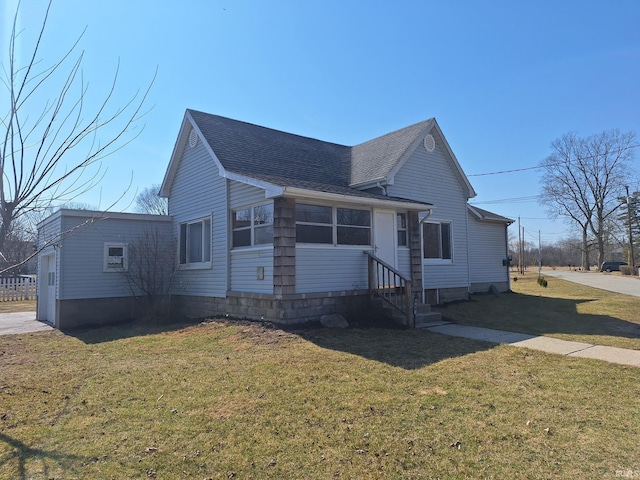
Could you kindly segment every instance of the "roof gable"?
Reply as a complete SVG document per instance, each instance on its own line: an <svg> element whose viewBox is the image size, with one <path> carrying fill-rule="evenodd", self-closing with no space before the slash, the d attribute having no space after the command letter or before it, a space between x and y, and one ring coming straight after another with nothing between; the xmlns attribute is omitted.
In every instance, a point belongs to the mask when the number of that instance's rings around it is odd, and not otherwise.
<svg viewBox="0 0 640 480"><path fill-rule="evenodd" d="M477 195L457 159L436 120L432 117L431 123L425 131L414 140L411 147L407 152L393 167L389 172L386 179L389 184L393 184L394 177L418 147L422 144L427 134L431 134L438 139L436 143L440 143L444 148L444 154L464 190L467 199L475 197Z"/></svg>
<svg viewBox="0 0 640 480"><path fill-rule="evenodd" d="M170 190L181 160L182 156L187 145L192 131L197 135L198 141L202 142L204 146L208 151L216 165L220 174L223 174L224 169L221 163L207 142L199 128L187 110L185 113L175 145L162 183L158 195L167 198L170 194Z"/></svg>
<svg viewBox="0 0 640 480"><path fill-rule="evenodd" d="M444 140L437 123L433 118L401 129L352 147L332 143L280 131L220 116L188 109L185 114L177 140L160 191L161 196L167 197L192 131L196 134L217 166L220 176L259 186L271 191L273 195L284 192L285 187L357 197L386 197L361 190L376 183L391 184L395 174L431 130L435 128ZM448 153L468 192L476 195L444 139Z"/></svg>

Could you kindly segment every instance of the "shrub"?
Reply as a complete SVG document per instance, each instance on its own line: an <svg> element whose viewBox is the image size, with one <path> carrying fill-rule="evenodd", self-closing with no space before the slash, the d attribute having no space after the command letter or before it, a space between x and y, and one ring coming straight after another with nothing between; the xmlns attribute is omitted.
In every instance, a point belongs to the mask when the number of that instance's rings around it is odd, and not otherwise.
<svg viewBox="0 0 640 480"><path fill-rule="evenodd" d="M620 271L622 275L637 275L639 270L635 267L629 266L620 266Z"/></svg>

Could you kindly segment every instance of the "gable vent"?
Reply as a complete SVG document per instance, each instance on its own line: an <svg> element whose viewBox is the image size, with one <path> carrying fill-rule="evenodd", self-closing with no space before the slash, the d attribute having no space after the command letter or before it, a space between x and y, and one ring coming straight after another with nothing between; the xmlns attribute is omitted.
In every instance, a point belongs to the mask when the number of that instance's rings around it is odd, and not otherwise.
<svg viewBox="0 0 640 480"><path fill-rule="evenodd" d="M434 137L430 134L428 134L424 139L424 145L425 149L429 152L433 152L435 148L435 141Z"/></svg>
<svg viewBox="0 0 640 480"><path fill-rule="evenodd" d="M193 129L192 128L189 137L189 146L192 148L196 146L197 145L198 137L198 136L195 130Z"/></svg>

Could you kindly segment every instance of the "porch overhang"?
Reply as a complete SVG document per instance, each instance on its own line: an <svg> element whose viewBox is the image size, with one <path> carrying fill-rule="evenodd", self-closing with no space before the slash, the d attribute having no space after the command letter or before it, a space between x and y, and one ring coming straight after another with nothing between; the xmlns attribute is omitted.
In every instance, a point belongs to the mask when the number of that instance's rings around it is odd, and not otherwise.
<svg viewBox="0 0 640 480"><path fill-rule="evenodd" d="M282 193L273 196L281 196L289 198L344 203L377 208L388 208L404 210L419 211L432 210L436 208L433 204L396 198L376 198L355 196L330 192L325 192L294 187L284 187Z"/></svg>

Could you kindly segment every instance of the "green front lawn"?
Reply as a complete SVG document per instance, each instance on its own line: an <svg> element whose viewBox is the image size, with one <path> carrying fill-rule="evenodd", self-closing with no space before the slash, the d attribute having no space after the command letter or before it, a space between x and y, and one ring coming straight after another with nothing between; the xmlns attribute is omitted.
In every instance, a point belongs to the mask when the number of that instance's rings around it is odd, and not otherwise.
<svg viewBox="0 0 640 480"><path fill-rule="evenodd" d="M640 298L610 292L592 288L550 277L545 277L548 283L546 288L537 283L538 274L531 272L524 275L512 274L512 293L493 295L489 294L473 295L471 302L463 302L437 308L445 318L464 324L552 337L595 344L640 350Z"/></svg>
<svg viewBox="0 0 640 480"><path fill-rule="evenodd" d="M437 335L426 331L372 329L284 331L255 323L217 321L200 325L157 328L140 326L97 329L71 336L55 332L0 337L0 478L37 479L209 478L396 479L616 478L616 473L640 470L637 434L640 429L640 369Z"/></svg>

